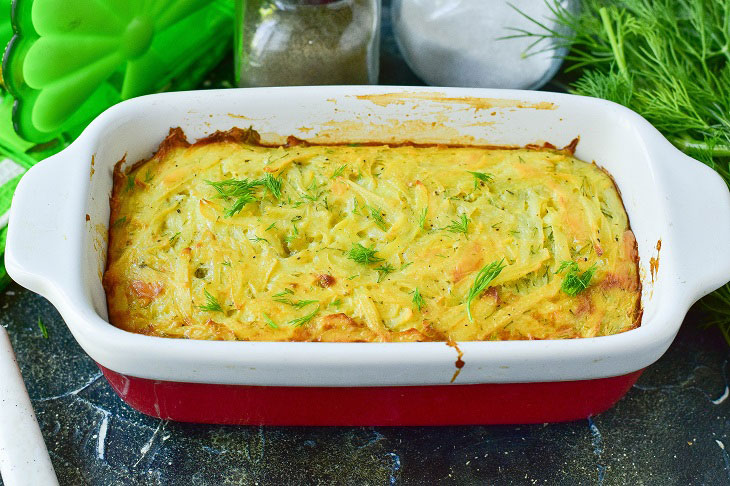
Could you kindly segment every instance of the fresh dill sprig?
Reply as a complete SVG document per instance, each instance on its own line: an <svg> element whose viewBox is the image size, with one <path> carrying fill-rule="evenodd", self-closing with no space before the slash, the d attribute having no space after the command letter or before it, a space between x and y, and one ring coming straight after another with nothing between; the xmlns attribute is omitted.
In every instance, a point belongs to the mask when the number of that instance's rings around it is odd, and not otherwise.
<svg viewBox="0 0 730 486"><path fill-rule="evenodd" d="M276 177L269 173L262 179L262 184L266 190L274 196L277 200L281 199L282 195L281 191L282 189L282 181L281 177Z"/></svg>
<svg viewBox="0 0 730 486"><path fill-rule="evenodd" d="M581 273L578 264L573 261L563 261L555 273L560 273L567 269L567 272L562 283L561 288L565 293L573 297L577 295L581 292L587 289L594 274L597 269L597 265L595 263L585 271Z"/></svg>
<svg viewBox="0 0 730 486"><path fill-rule="evenodd" d="M506 267L503 265L504 259L492 262L481 269L477 274L474 281L467 294L466 303L468 319L471 323L473 320L471 312L471 304L474 298L481 294L489 285L501 272Z"/></svg>
<svg viewBox="0 0 730 486"><path fill-rule="evenodd" d="M384 231L387 231L387 225L382 215L381 211L377 208L371 206L367 206L371 216L377 227Z"/></svg>
<svg viewBox="0 0 730 486"><path fill-rule="evenodd" d="M337 298L328 305L334 307L336 308L339 308L342 304L342 300L339 298Z"/></svg>
<svg viewBox="0 0 730 486"><path fill-rule="evenodd" d="M112 225L112 227L116 228L122 226L126 221L126 216L123 216L114 221L114 222Z"/></svg>
<svg viewBox="0 0 730 486"><path fill-rule="evenodd" d="M317 315L319 311L319 306L311 312L311 313L301 317L289 321L289 324L295 326L293 327L298 327L303 325L309 322L313 317Z"/></svg>
<svg viewBox="0 0 730 486"><path fill-rule="evenodd" d="M144 182L148 184L150 182L154 179L154 177L151 173L149 169L146 170L145 175Z"/></svg>
<svg viewBox="0 0 730 486"><path fill-rule="evenodd" d="M424 229L426 218L428 209L426 206L421 212L419 216L419 225L420 229Z"/></svg>
<svg viewBox="0 0 730 486"><path fill-rule="evenodd" d="M294 307L298 309L301 309L313 303L317 303L317 300L299 300L295 302L290 299L283 297L276 297L273 299L277 302L289 305Z"/></svg>
<svg viewBox="0 0 730 486"><path fill-rule="evenodd" d="M256 242L260 242L262 241L268 243L270 242L267 239L259 237L255 235L251 238L247 238L251 241Z"/></svg>
<svg viewBox="0 0 730 486"><path fill-rule="evenodd" d="M450 224L443 229L453 233L462 233L467 235L468 231L469 220L466 215L467 214L462 213L459 219L455 220L452 220Z"/></svg>
<svg viewBox="0 0 730 486"><path fill-rule="evenodd" d="M389 274L395 271L395 267L389 263L385 263L374 269L378 272L377 284L378 283L379 283Z"/></svg>
<svg viewBox="0 0 730 486"><path fill-rule="evenodd" d="M254 188L263 184L263 180L235 179L229 179L221 181L212 181L206 180L205 182L216 190L218 198L222 198L226 200L235 199L230 208L227 209L224 214L226 218L231 217L238 213L249 203L257 200L252 191Z"/></svg>
<svg viewBox="0 0 730 486"><path fill-rule="evenodd" d="M414 263L412 262L406 262L402 264L399 270L402 271Z"/></svg>
<svg viewBox="0 0 730 486"><path fill-rule="evenodd" d="M477 190L481 181L485 183L490 181L494 178L492 174L473 171L466 171L474 176L474 190Z"/></svg>
<svg viewBox="0 0 730 486"><path fill-rule="evenodd" d="M40 317L38 317L38 326L42 334L43 338L48 339L49 337L48 331L45 325L42 321Z"/></svg>
<svg viewBox="0 0 730 486"><path fill-rule="evenodd" d="M129 191L133 189L135 184L135 175L131 173L130 172L127 176L126 182L125 191Z"/></svg>
<svg viewBox="0 0 730 486"><path fill-rule="evenodd" d="M416 287L413 293L412 301L414 305L416 305L419 311L420 312L425 304L423 298L420 293L419 289Z"/></svg>
<svg viewBox="0 0 730 486"><path fill-rule="evenodd" d="M172 244L173 244L176 239L180 236L181 232L177 232L169 238L169 243Z"/></svg>
<svg viewBox="0 0 730 486"><path fill-rule="evenodd" d="M206 300L206 304L204 305L198 306L200 310L212 312L222 312L223 309L217 299L213 296L206 290L204 288L204 293Z"/></svg>
<svg viewBox="0 0 730 486"><path fill-rule="evenodd" d="M294 294L294 292L290 289L287 288L282 291L278 293L273 295L273 297L280 297L289 294Z"/></svg>
<svg viewBox="0 0 730 486"><path fill-rule="evenodd" d="M384 261L384 259L376 256L377 250L374 249L374 247L368 248L365 247L359 243L355 243L349 251L347 255L348 258L356 262L361 264L366 265L373 263L378 263Z"/></svg>
<svg viewBox="0 0 730 486"><path fill-rule="evenodd" d="M263 316L266 323L270 328L274 329L278 329L280 327L265 313L264 312Z"/></svg>
<svg viewBox="0 0 730 486"><path fill-rule="evenodd" d="M713 168L730 184L730 2L703 0L623 0L619 2L607 2L603 0L578 0L575 8L550 0L552 15L560 27L551 29L539 20L520 13L534 23L534 28L516 30L515 37L528 37L535 40L526 54L541 52L545 41L567 50L568 70L578 71L577 81L572 84L571 91L578 94L606 99L623 105L639 113L651 123L680 150ZM709 321L718 326L730 345L730 283L700 301L710 313Z"/></svg>
<svg viewBox="0 0 730 486"><path fill-rule="evenodd" d="M347 164L343 164L343 165L337 168L330 177L330 179L333 179L337 177L341 176L347 166Z"/></svg>
<svg viewBox="0 0 730 486"><path fill-rule="evenodd" d="M274 222L266 228L265 231L269 231L270 229L275 228L276 222Z"/></svg>

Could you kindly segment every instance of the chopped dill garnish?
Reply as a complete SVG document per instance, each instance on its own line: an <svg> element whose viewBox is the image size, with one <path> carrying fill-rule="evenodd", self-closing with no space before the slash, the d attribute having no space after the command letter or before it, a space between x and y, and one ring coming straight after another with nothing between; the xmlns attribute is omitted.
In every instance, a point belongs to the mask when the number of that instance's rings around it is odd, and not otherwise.
<svg viewBox="0 0 730 486"><path fill-rule="evenodd" d="M309 322L319 311L319 306L315 309L309 314L306 315L289 321L289 324L298 327Z"/></svg>
<svg viewBox="0 0 730 486"><path fill-rule="evenodd" d="M468 292L466 300L467 313L469 321L472 322L473 320L471 312L471 304L474 298L481 294L500 273L505 266L503 265L504 259L492 262L481 269L476 276L474 281Z"/></svg>
<svg viewBox="0 0 730 486"><path fill-rule="evenodd" d="M48 339L49 337L48 331L45 325L42 321L40 317L38 317L38 326L42 334L43 338Z"/></svg>
<svg viewBox="0 0 730 486"><path fill-rule="evenodd" d="M226 200L235 199L232 205L224 214L226 218L231 217L239 212L250 202L257 201L252 192L255 187L263 184L263 180L233 179L222 180L217 182L206 180L205 182L216 190L218 198L222 198Z"/></svg>
<svg viewBox="0 0 730 486"><path fill-rule="evenodd" d="M206 305L199 306L200 310L212 312L222 312L222 308L220 304L216 298L211 295L208 291L204 289L204 293L206 300Z"/></svg>
<svg viewBox="0 0 730 486"><path fill-rule="evenodd" d="M341 176L347 166L347 164L343 164L343 165L337 168L330 177L330 179L333 179L337 177Z"/></svg>
<svg viewBox="0 0 730 486"><path fill-rule="evenodd" d="M354 275L353 275L347 278L347 280L352 280L358 277L360 275L358 274Z"/></svg>
<svg viewBox="0 0 730 486"><path fill-rule="evenodd" d="M555 273L559 273L567 269L567 272L560 288L567 294L574 297L584 290L587 289L594 274L597 269L597 265L595 263L581 274L578 264L573 261L563 261L558 269Z"/></svg>
<svg viewBox="0 0 730 486"><path fill-rule="evenodd" d="M343 301L339 298L337 298L337 299L333 301L328 305L333 307L338 308L341 306L342 302Z"/></svg>
<svg viewBox="0 0 730 486"><path fill-rule="evenodd" d="M229 261L225 261L220 264L226 266L231 267L231 262Z"/></svg>
<svg viewBox="0 0 730 486"><path fill-rule="evenodd" d="M359 243L355 243L349 251L347 255L348 258L360 264L367 265L372 263L376 263L384 261L384 259L376 256L377 250L374 249L374 247L368 248L365 247Z"/></svg>
<svg viewBox="0 0 730 486"><path fill-rule="evenodd" d="M265 231L267 231L275 227L276 223L277 222L274 222L266 228Z"/></svg>
<svg viewBox="0 0 730 486"><path fill-rule="evenodd" d="M258 237L255 234L253 238L247 238L251 241L255 242L259 242L263 241L267 243L269 243L269 241L267 239Z"/></svg>
<svg viewBox="0 0 730 486"><path fill-rule="evenodd" d="M292 204L292 206L295 208L297 208L301 206L301 205L305 203L302 201L297 201Z"/></svg>
<svg viewBox="0 0 730 486"><path fill-rule="evenodd" d="M358 210L358 203L357 198L353 197L353 209L352 214L356 214L358 215L360 214Z"/></svg>
<svg viewBox="0 0 730 486"><path fill-rule="evenodd" d="M444 228L448 231L454 233L462 233L467 235L468 230L469 220L463 212L460 216L460 219L456 220L452 220L450 224Z"/></svg>
<svg viewBox="0 0 730 486"><path fill-rule="evenodd" d="M395 267L388 263L384 263L375 269L378 273L377 283L379 283L389 274L395 271Z"/></svg>
<svg viewBox="0 0 730 486"><path fill-rule="evenodd" d="M169 238L169 241L171 245L179 236L180 236L181 232L176 232L174 235Z"/></svg>
<svg viewBox="0 0 730 486"><path fill-rule="evenodd" d="M381 211L377 208L370 206L368 206L369 211L371 216L375 222L376 226L382 230L387 232L387 225L382 215Z"/></svg>
<svg viewBox="0 0 730 486"><path fill-rule="evenodd" d="M125 191L129 191L133 189L134 188L135 180L135 176L131 173L130 172L127 176Z"/></svg>
<svg viewBox="0 0 730 486"><path fill-rule="evenodd" d="M414 305L416 305L419 311L420 312L422 308L425 304L423 299L420 293L418 288L416 287L413 293L412 301Z"/></svg>
<svg viewBox="0 0 730 486"><path fill-rule="evenodd" d="M419 225L420 229L424 229L427 213L428 209L426 206L421 212L419 218Z"/></svg>
<svg viewBox="0 0 730 486"><path fill-rule="evenodd" d="M472 171L466 171L474 176L474 190L477 190L480 182L488 182L492 180L493 176L492 174Z"/></svg>
<svg viewBox="0 0 730 486"><path fill-rule="evenodd" d="M126 222L126 216L124 216L120 218L116 219L112 225L114 228L118 227L122 225Z"/></svg>
<svg viewBox="0 0 730 486"><path fill-rule="evenodd" d="M406 262L402 264L399 270L402 271L414 263L412 262Z"/></svg>
<svg viewBox="0 0 730 486"><path fill-rule="evenodd" d="M281 198L282 181L281 177L276 177L267 172L265 177L262 179L262 183L266 190L272 194L277 200Z"/></svg>
<svg viewBox="0 0 730 486"><path fill-rule="evenodd" d="M149 169L148 169L145 174L144 182L147 183L151 182L152 181L154 177L151 173Z"/></svg>
<svg viewBox="0 0 730 486"><path fill-rule="evenodd" d="M265 313L264 312L263 316L266 323L270 328L274 329L278 329L280 327Z"/></svg>
<svg viewBox="0 0 730 486"><path fill-rule="evenodd" d="M274 301L292 306L298 309L301 309L313 303L319 302L316 300L303 300L301 299L295 302L290 299L283 297L274 297Z"/></svg>
<svg viewBox="0 0 730 486"><path fill-rule="evenodd" d="M294 292L290 289L287 288L282 291L278 293L273 295L273 297L280 297L289 294L294 294Z"/></svg>

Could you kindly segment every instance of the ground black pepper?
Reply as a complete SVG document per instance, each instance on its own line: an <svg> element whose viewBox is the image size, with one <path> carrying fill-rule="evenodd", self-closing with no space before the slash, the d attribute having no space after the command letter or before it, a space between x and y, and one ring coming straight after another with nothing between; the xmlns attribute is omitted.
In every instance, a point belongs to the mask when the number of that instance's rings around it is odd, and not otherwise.
<svg viewBox="0 0 730 486"><path fill-rule="evenodd" d="M376 83L378 67L379 0L238 0L237 17L237 76L239 86L313 85L336 84L361 84Z"/></svg>

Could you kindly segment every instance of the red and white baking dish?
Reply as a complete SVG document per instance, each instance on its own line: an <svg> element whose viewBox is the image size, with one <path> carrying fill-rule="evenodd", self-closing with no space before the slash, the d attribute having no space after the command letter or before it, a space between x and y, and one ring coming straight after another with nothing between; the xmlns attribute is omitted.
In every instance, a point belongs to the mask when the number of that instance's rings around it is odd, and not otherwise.
<svg viewBox="0 0 730 486"><path fill-rule="evenodd" d="M440 88L363 87L266 88L170 93L143 97L120 103L99 116L69 148L33 167L20 182L12 205L6 253L7 270L17 282L49 299L59 310L79 344L98 363L112 387L131 406L152 416L183 421L246 424L336 425L475 424L547 422L582 418L605 411L627 392L644 368L658 359L670 345L691 303L730 280L730 192L718 174L677 150L640 116L618 105L597 99L543 92ZM576 156L606 168L617 181L638 242L643 289L643 322L639 328L617 335L589 339L458 343L465 364L453 384L457 351L444 343L349 343L223 342L165 339L123 332L108 323L101 274L104 267L113 165L125 155L130 163L149 156L173 126L181 126L191 140L215 131L252 125L270 142L291 135L314 141L364 141L519 145L548 142L561 147L580 135ZM650 259L658 260L658 271L651 272Z"/></svg>

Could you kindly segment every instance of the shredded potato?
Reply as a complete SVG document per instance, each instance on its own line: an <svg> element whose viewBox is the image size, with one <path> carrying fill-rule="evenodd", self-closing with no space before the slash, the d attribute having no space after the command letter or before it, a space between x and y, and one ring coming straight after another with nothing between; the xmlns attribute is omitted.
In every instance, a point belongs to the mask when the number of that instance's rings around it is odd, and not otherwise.
<svg viewBox="0 0 730 486"><path fill-rule="evenodd" d="M157 336L197 339L295 341L443 341L571 338L607 335L632 329L640 324L640 288L635 240L619 195L610 176L596 166L575 159L569 151L530 148L520 149L432 146L322 146L293 143L281 148L261 145L255 132L235 129L189 145L180 129L173 129L153 158L136 164L127 174L115 169L107 269L103 278L111 322L122 329ZM471 302L468 317L466 300L478 272L490 263L502 261L503 268ZM563 262L572 262L573 280L581 285L571 295L561 286L568 275Z"/></svg>

